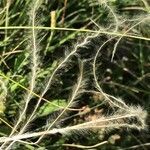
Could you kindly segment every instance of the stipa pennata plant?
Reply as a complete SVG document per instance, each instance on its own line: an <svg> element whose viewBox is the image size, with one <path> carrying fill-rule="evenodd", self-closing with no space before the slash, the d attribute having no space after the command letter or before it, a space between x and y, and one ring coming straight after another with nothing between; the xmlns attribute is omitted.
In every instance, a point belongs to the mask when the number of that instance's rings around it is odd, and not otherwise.
<svg viewBox="0 0 150 150"><path fill-rule="evenodd" d="M36 89L39 84L38 81L41 68L39 61L40 62L42 50L39 50L41 39L39 39L39 34L40 36L38 25L36 18L38 17L37 12L39 12L43 2L39 0L31 2L31 5L29 17L29 29L31 30L29 34L30 46L27 47L30 58L29 57L30 70L28 91L24 97L24 102L23 106L20 110L20 114L9 135L0 137L1 149L15 149L18 143L38 146L38 145L46 135L62 134L63 135L85 133L83 132L94 130L100 130L102 129L106 132L116 129L124 128L129 129L135 129L139 130L146 129L146 123L147 113L141 106L137 105L135 106L127 105L123 100L105 92L100 84L99 77L100 76L98 71L101 64L100 58L104 56L107 52L107 47L112 41L111 47L113 47L109 53L108 57L110 62L115 63L116 59L117 49L121 40L125 37L136 38L143 38L136 35L131 35L127 33L134 33L136 29L136 34L138 33L136 27L149 19L149 15L144 14L145 18L142 17L131 21L132 22L121 35L120 32L124 26L123 23L127 22L131 23L126 19L119 21L121 17L117 14L109 1L98 1L95 5L99 5L108 11L108 15L111 19L110 26L106 28L102 27L93 21L99 29L96 34L92 34L88 36L81 42L77 44L58 62L47 75L42 89L38 91L41 94L36 94ZM101 95L103 101L111 112L96 115L94 119L84 120L75 124L73 123L66 126L62 122L74 116L80 117L78 113L73 115L69 112L80 110L79 103L85 98L81 97L86 93L96 93L97 95ZM70 95L68 94L67 101L64 105L60 105L44 98L47 93L52 91L54 84L61 85L58 81L63 75L67 73L74 64L76 64L79 75L75 81ZM54 113L55 117L46 119L49 120L41 127L35 129L31 127L35 120L36 121L39 111L43 105L43 100L50 104L52 109L53 106L56 108L48 113ZM7 90L2 81L0 81L5 93L6 98ZM34 106L32 102L35 99L37 100ZM3 73L1 73L2 76L8 79ZM89 81L91 85L87 85ZM30 107L31 103L33 108ZM87 72L87 66L89 67ZM105 34L101 35L101 33ZM109 34L109 36L105 35Z"/></svg>
<svg viewBox="0 0 150 150"><path fill-rule="evenodd" d="M0 94L0 114L4 114L3 113L5 110L5 102L7 94L6 80L5 82L5 79L4 81L2 77L0 80L1 85Z"/></svg>

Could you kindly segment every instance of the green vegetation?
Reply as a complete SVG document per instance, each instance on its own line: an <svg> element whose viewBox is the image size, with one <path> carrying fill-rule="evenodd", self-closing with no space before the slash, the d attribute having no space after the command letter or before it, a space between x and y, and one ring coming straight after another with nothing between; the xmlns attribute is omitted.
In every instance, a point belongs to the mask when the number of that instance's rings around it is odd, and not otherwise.
<svg viewBox="0 0 150 150"><path fill-rule="evenodd" d="M150 103L150 9L150 2L147 0L56 0L1 0L0 3L0 149L5 150L13 149L14 150L47 150L92 149L110 150L131 149L148 150L150 147L149 123Z"/></svg>

